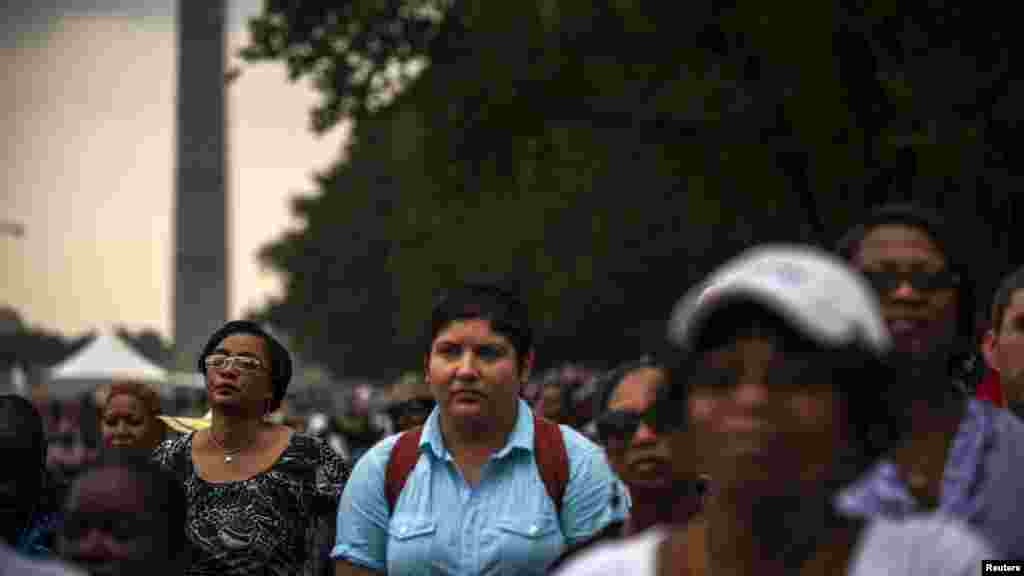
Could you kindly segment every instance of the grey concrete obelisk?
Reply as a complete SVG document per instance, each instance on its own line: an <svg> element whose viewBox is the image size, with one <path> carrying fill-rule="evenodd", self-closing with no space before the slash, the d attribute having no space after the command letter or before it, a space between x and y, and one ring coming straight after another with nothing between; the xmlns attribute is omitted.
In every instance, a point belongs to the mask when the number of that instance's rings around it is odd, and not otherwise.
<svg viewBox="0 0 1024 576"><path fill-rule="evenodd" d="M175 244L174 339L176 368L191 368L206 339L226 320L228 312L229 228L226 173L225 36L226 0L177 0L177 57L175 227Z"/></svg>

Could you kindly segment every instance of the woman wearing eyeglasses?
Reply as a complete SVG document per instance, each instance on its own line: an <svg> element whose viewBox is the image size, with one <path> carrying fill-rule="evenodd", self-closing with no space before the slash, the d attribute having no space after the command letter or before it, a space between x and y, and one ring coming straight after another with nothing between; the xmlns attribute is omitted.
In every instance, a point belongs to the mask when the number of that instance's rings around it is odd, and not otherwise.
<svg viewBox="0 0 1024 576"><path fill-rule="evenodd" d="M245 321L229 322L211 336L199 357L199 369L205 376L208 402L212 413L211 426L163 443L154 457L183 481L189 505L187 531L195 552L186 575L299 574L319 574L323 567L319 552L333 537L333 515L350 466L320 440L268 421L267 417L281 406L292 372L289 352L273 337L256 324Z"/></svg>

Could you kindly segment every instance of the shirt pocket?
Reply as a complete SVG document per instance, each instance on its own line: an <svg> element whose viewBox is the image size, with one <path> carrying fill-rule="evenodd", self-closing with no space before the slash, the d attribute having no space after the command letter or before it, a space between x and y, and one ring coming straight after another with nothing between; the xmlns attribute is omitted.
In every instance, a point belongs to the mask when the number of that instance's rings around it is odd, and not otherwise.
<svg viewBox="0 0 1024 576"><path fill-rule="evenodd" d="M524 514L523 516L499 518L495 525L502 574L512 575L531 574L545 574L547 568L563 551L564 541L557 518L551 515L536 515Z"/></svg>
<svg viewBox="0 0 1024 576"><path fill-rule="evenodd" d="M392 519L388 527L387 562L387 570L389 574L411 574L423 572L423 567L431 564L433 560L431 553L437 530L436 522L432 519L418 516L396 515Z"/></svg>

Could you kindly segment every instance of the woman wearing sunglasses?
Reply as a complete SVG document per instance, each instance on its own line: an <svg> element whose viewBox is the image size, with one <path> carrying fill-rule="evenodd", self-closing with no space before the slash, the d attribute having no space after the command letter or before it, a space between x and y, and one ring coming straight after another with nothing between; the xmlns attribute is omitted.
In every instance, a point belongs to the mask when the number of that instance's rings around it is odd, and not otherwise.
<svg viewBox="0 0 1024 576"><path fill-rule="evenodd" d="M198 368L205 375L208 401L212 414L211 426L163 443L154 458L183 482L188 501L187 532L193 546L193 559L185 575L319 574L324 568L320 552L332 537L333 513L348 474L349 465L320 440L267 420L269 415L281 406L292 372L290 355L282 344L256 324L244 320L228 323L211 336L199 357Z"/></svg>
<svg viewBox="0 0 1024 576"><path fill-rule="evenodd" d="M680 352L669 394L659 404L655 420L661 428L674 428L673 457L679 464L696 452L700 466L714 478L715 490L700 517L672 532L649 532L615 547L597 549L564 570L567 575L614 574L691 574L770 575L969 574L981 572L981 560L992 554L985 544L958 523L929 517L867 524L838 515L832 503L837 491L883 453L902 432L902 404L888 393L890 382L902 375L886 363L891 343L871 289L839 260L805 247L768 247L751 251L726 264L683 300L670 320L670 339Z"/></svg>
<svg viewBox="0 0 1024 576"><path fill-rule="evenodd" d="M626 486L631 504L628 520L623 527L622 534L627 536L640 532L653 526L684 522L700 510L700 502L705 486L705 480L692 476L677 478L673 470L669 436L658 432L652 421L656 399L667 384L667 368L652 356L646 357L621 365L599 379L597 385L596 427L599 439L605 449L613 469Z"/></svg>

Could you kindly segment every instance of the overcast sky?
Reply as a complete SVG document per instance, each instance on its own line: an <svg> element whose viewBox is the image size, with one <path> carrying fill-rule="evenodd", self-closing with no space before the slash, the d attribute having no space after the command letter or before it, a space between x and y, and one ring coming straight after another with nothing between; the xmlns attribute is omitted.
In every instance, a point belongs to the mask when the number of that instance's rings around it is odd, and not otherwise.
<svg viewBox="0 0 1024 576"><path fill-rule="evenodd" d="M15 307L29 324L76 335L91 329L122 325L133 329L152 328L171 336L175 57L174 4L169 0L48 0L0 7L3 40L0 46L0 132L4 135L0 158L4 181L0 193L0 219L18 221L26 228L24 237L0 236L0 304ZM279 279L260 268L254 257L259 248L293 224L288 208L288 197L312 190L311 175L339 157L345 133L341 128L319 139L308 131L308 110L317 98L307 86L288 84L283 65L244 66L242 76L228 88L231 283L231 316L236 317L280 291ZM245 40L244 20L259 11L259 0L235 0L229 11L229 50L237 49Z"/></svg>

